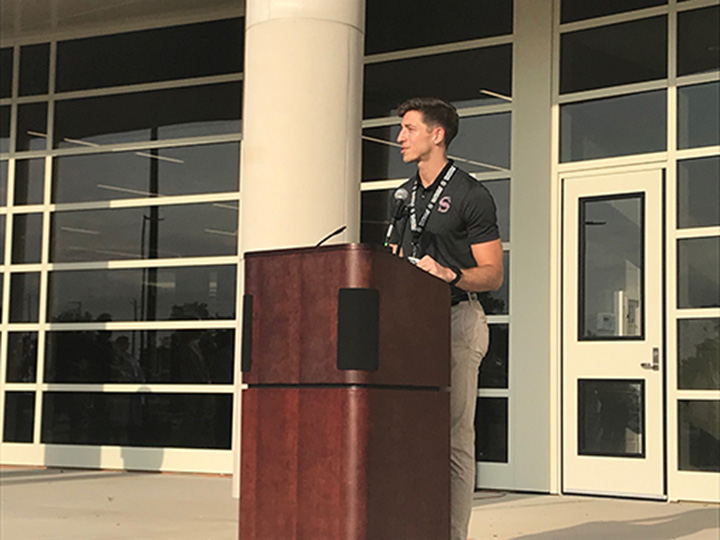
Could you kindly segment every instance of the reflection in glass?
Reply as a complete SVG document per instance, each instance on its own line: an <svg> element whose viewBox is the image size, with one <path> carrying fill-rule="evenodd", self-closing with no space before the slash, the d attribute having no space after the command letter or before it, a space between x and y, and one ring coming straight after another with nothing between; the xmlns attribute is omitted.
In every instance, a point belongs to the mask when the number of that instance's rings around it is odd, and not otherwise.
<svg viewBox="0 0 720 540"><path fill-rule="evenodd" d="M580 200L579 224L580 248L579 305L579 340L610 338L637 338L644 334L644 293L643 286L644 264L644 194L635 194L630 196L585 198Z"/></svg>
<svg viewBox="0 0 720 540"><path fill-rule="evenodd" d="M678 308L701 308L720 307L720 237L682 239L678 241Z"/></svg>
<svg viewBox="0 0 720 540"><path fill-rule="evenodd" d="M682 87L678 88L678 147L682 149L716 145L720 144L720 82L713 82L704 84Z"/></svg>
<svg viewBox="0 0 720 540"><path fill-rule="evenodd" d="M10 283L10 311L9 316L10 322L38 322L40 275L38 272L23 272L11 274Z"/></svg>
<svg viewBox="0 0 720 540"><path fill-rule="evenodd" d="M561 3L561 22L564 23L609 15L617 13L632 11L649 7L666 4L668 0L603 0L601 3L596 0L563 0Z"/></svg>
<svg viewBox="0 0 720 540"><path fill-rule="evenodd" d="M720 318L709 318L705 319L678 319L678 389L720 390Z"/></svg>
<svg viewBox="0 0 720 540"><path fill-rule="evenodd" d="M644 380L600 380L580 379L578 383L578 455L595 455L625 457L644 457L645 451L644 400Z"/></svg>
<svg viewBox="0 0 720 540"><path fill-rule="evenodd" d="M188 330L115 331L108 330L67 332L63 331L49 332L46 336L46 349L44 383L145 383L178 384L233 384L234 330L199 329Z"/></svg>
<svg viewBox="0 0 720 540"><path fill-rule="evenodd" d="M489 462L508 463L508 398L477 398L477 403L475 419L475 456L477 462Z"/></svg>
<svg viewBox="0 0 720 540"><path fill-rule="evenodd" d="M509 270L510 272L509 259L510 255L508 251L504 251L503 256L503 262L504 276L502 286L496 291L492 291L479 293L478 297L486 314L491 315L497 315L508 314L509 304L509 283L510 279Z"/></svg>
<svg viewBox="0 0 720 540"><path fill-rule="evenodd" d="M53 203L79 202L148 197L157 195L162 196L225 192L237 192L239 187L239 142L159 149L142 152L120 152L57 157L54 161L53 172Z"/></svg>
<svg viewBox="0 0 720 540"><path fill-rule="evenodd" d="M43 214L38 213L36 214L14 214L13 219L12 244L12 263L39 263L41 260L41 246Z"/></svg>
<svg viewBox="0 0 720 540"><path fill-rule="evenodd" d="M14 196L14 204L18 205L39 204L43 204L44 192L45 159L31 159L29 160L16 160L15 165Z"/></svg>
<svg viewBox="0 0 720 540"><path fill-rule="evenodd" d="M5 392L5 399L4 429L3 438L3 442L28 443L33 443L33 429L35 402L35 392Z"/></svg>
<svg viewBox="0 0 720 540"><path fill-rule="evenodd" d="M48 319L56 322L131 321L231 319L235 317L235 293L236 267L232 265L214 266L106 270L57 271L49 273L48 294Z"/></svg>
<svg viewBox="0 0 720 540"><path fill-rule="evenodd" d="M13 47L0 48L0 98L7 98L11 97L12 93L13 65Z"/></svg>
<svg viewBox="0 0 720 540"><path fill-rule="evenodd" d="M628 155L666 150L666 90L660 90L635 94L561 105L561 130L560 153L562 162Z"/></svg>
<svg viewBox="0 0 720 540"><path fill-rule="evenodd" d="M36 382L37 345L38 336L37 332L11 332L8 334L7 357L7 382Z"/></svg>
<svg viewBox="0 0 720 540"><path fill-rule="evenodd" d="M48 94L49 68L50 47L48 43L43 44L22 46L20 50L19 96L24 96L42 94Z"/></svg>
<svg viewBox="0 0 720 540"><path fill-rule="evenodd" d="M460 167L467 172L471 173L492 171L498 168L510 169L511 129L511 113L506 113L461 118L457 137L452 142L449 149L449 154L451 158L455 159Z"/></svg>
<svg viewBox="0 0 720 540"><path fill-rule="evenodd" d="M9 106L0 106L0 153L5 153L9 152L10 146L10 133L11 107Z"/></svg>
<svg viewBox="0 0 720 540"><path fill-rule="evenodd" d="M720 225L720 177L720 156L709 157L678 161L677 185L678 199L678 211L677 220L679 228L716 226Z"/></svg>
<svg viewBox="0 0 720 540"><path fill-rule="evenodd" d="M231 449L232 394L180 394L158 393L82 393L44 392L41 443L51 444L108 445L169 448L198 448Z"/></svg>
<svg viewBox="0 0 720 540"><path fill-rule="evenodd" d="M226 201L225 202L146 207L59 212L54 213L51 222L51 262L98 261L120 259L144 259L228 255L235 255L237 249L238 201Z"/></svg>
<svg viewBox="0 0 720 540"><path fill-rule="evenodd" d="M47 142L47 103L19 104L17 109L18 113L16 143L16 151L39 150L45 150Z"/></svg>
<svg viewBox="0 0 720 540"><path fill-rule="evenodd" d="M484 90L511 97L512 57L512 45L499 45L499 46L376 63L366 64L364 80L364 99L363 114L365 118L396 116L396 107L410 95L427 96L438 95L451 102L457 107L467 107L487 104L508 103L505 101L480 92Z"/></svg>
<svg viewBox="0 0 720 540"><path fill-rule="evenodd" d="M680 76L711 71L720 69L720 29L720 6L712 6L705 8L678 12L678 19L677 71Z"/></svg>
<svg viewBox="0 0 720 540"><path fill-rule="evenodd" d="M241 83L224 83L213 85L192 87L57 101L55 109L55 148L72 148L120 143L162 140L177 138L236 133L240 133Z"/></svg>
<svg viewBox="0 0 720 540"><path fill-rule="evenodd" d="M490 332L490 342L489 349L480 366L480 371L478 385L479 388L508 388L508 360L509 324L492 324L489 326Z"/></svg>
<svg viewBox="0 0 720 540"><path fill-rule="evenodd" d="M661 79L667 77L667 17L663 16L582 30L561 34L560 92L565 93Z"/></svg>
<svg viewBox="0 0 720 540"><path fill-rule="evenodd" d="M720 472L720 401L708 400L697 400L689 401L679 400L678 405L678 439L679 469L687 471Z"/></svg>

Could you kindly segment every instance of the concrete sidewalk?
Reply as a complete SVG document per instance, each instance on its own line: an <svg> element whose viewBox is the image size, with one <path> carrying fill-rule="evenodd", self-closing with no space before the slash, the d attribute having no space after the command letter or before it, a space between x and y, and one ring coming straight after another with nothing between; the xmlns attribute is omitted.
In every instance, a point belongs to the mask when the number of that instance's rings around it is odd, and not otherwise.
<svg viewBox="0 0 720 540"><path fill-rule="evenodd" d="M231 481L229 477L56 469L29 469L0 467L0 540L130 540L237 540L237 501L231 497ZM720 536L720 506L712 504L678 503L674 504L584 497L565 497L494 492L479 492L477 496L471 524L471 537L478 540L600 540L661 540L672 539L717 540Z"/></svg>

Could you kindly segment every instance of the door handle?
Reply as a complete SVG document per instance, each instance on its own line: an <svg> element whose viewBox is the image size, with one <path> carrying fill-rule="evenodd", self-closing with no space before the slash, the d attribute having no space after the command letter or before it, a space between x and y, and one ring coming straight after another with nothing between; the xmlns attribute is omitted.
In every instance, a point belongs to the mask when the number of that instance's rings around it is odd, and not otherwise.
<svg viewBox="0 0 720 540"><path fill-rule="evenodd" d="M652 352L652 362L645 362L640 364L642 368L655 371L659 371L660 367L659 348L655 347Z"/></svg>

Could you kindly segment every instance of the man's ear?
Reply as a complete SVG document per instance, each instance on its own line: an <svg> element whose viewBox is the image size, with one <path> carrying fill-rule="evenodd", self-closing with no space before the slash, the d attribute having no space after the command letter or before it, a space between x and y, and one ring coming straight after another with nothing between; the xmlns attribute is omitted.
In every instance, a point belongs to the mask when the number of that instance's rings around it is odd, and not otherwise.
<svg viewBox="0 0 720 540"><path fill-rule="evenodd" d="M444 145L445 137L445 131L443 127L439 126L432 129L432 139L434 144L440 145Z"/></svg>

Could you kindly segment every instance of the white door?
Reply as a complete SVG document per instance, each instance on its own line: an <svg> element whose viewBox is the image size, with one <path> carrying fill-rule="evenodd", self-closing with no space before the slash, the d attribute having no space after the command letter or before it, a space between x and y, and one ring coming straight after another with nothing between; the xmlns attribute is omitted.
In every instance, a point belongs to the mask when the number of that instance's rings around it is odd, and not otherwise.
<svg viewBox="0 0 720 540"><path fill-rule="evenodd" d="M586 493L662 499L665 494L664 431L663 268L663 170L600 174L564 179L563 242L563 492Z"/></svg>

